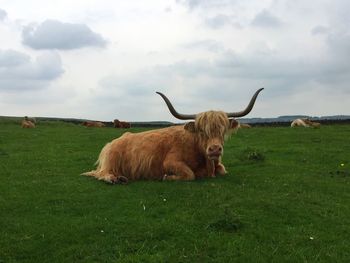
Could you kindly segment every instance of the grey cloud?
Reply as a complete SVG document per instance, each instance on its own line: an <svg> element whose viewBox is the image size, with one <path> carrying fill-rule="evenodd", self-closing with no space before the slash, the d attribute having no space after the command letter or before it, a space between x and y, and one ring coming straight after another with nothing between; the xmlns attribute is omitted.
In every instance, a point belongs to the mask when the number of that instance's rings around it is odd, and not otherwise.
<svg viewBox="0 0 350 263"><path fill-rule="evenodd" d="M257 53L249 56L239 55L231 52L226 54L220 59L216 61L215 74L222 77L229 78L251 79L262 80L269 83L276 92L279 91L291 93L303 84L312 82L324 85L328 84L332 81L339 79L348 78L350 82L349 74L350 66L335 57L331 56L325 60L305 59L301 60L297 58L285 58L274 54L262 53ZM339 85L337 89L345 91L343 86ZM334 87L329 88L334 90Z"/></svg>
<svg viewBox="0 0 350 263"><path fill-rule="evenodd" d="M264 27L269 28L278 27L282 25L283 24L280 19L272 14L267 10L263 10L255 16L251 23L253 26L260 27Z"/></svg>
<svg viewBox="0 0 350 263"><path fill-rule="evenodd" d="M171 118L154 92L158 90L164 92L175 104L179 111L187 113L198 112L210 109L220 109L228 111L240 110L245 107L250 95L261 86L266 88L262 96L269 100L278 100L279 106L290 103L287 99L292 97L298 102L298 94L312 94L317 95L317 90L322 90L322 94L349 94L348 84L350 80L349 70L350 66L331 57L327 60L321 60L303 59L290 57L288 58L269 50L259 51L253 50L246 53L237 53L229 51L223 53L215 60L179 61L175 63L164 65L160 65L126 76L110 76L100 83L101 88L98 92L99 96L94 93L94 98L103 101L116 108L116 112L132 117L131 113L138 110L138 105L144 105L146 114L142 116L158 116L163 119ZM280 111L285 112L292 110L292 106L285 105L286 109ZM322 106L315 108L315 112L322 112ZM272 107L267 101L264 107ZM305 103L312 97L302 99Z"/></svg>
<svg viewBox="0 0 350 263"><path fill-rule="evenodd" d="M199 9L205 13L202 18L206 26L213 29L217 29L222 28L226 26L232 26L241 30L242 26L239 22L235 21L236 16L231 14L237 14L237 10L233 9L236 7L236 1L231 0L177 0L176 2L183 5L187 6L190 10ZM210 16L208 15L208 11L213 15Z"/></svg>
<svg viewBox="0 0 350 263"><path fill-rule="evenodd" d="M5 10L1 9L0 10L0 21L5 19L7 16L7 12Z"/></svg>
<svg viewBox="0 0 350 263"><path fill-rule="evenodd" d="M23 28L22 35L22 43L34 49L56 49L65 50L76 49L90 46L99 47L106 47L107 42L101 35L94 32L87 26L85 24L81 24L63 23L59 21L55 20L45 20L44 22L36 26L32 25L29 25Z"/></svg>
<svg viewBox="0 0 350 263"><path fill-rule="evenodd" d="M215 60L180 61L169 65L160 65L155 67L150 70L135 74L134 76L129 76L129 82L124 82L122 89L127 90L129 86L137 90L146 89L150 92L161 87L166 88L171 92L171 88L178 88L177 84L186 87L186 93L198 99L208 97L219 100L222 95L235 96L238 90L244 87L251 87L258 88L265 85L274 96L287 95L299 92L301 88L318 85L326 87L330 92L335 89L342 93L348 91L348 86L343 84L350 82L350 65L339 60L335 57L331 56L326 60L304 59L289 57L285 57L275 52L266 50L262 51L251 50L249 53L239 54L232 51L228 51L223 53ZM334 88L335 79L337 84Z"/></svg>
<svg viewBox="0 0 350 263"><path fill-rule="evenodd" d="M110 76L100 83L102 88L98 92L99 96L92 96L99 101L103 101L108 105L114 105L116 112L126 116L132 112L137 111L142 104L145 107L143 116L161 116L161 119L167 119L172 118L168 112L163 101L155 93L155 91L160 91L165 93L173 102L179 111L191 113L204 111L210 109L236 110L231 107L238 100L242 98L238 95L243 85L238 86L233 78L223 78L215 73L215 65L209 61L204 60L190 62L186 61L180 61L176 63L167 65L161 65L127 76ZM136 95L143 90L144 93L140 96ZM254 88L259 84L255 84L250 86ZM237 105L238 111L241 105ZM224 95L229 97L222 97Z"/></svg>
<svg viewBox="0 0 350 263"><path fill-rule="evenodd" d="M348 31L334 31L330 32L327 36L327 43L330 51L334 57L340 61L345 62L347 65L350 58L350 30Z"/></svg>
<svg viewBox="0 0 350 263"><path fill-rule="evenodd" d="M330 6L328 10L330 14L329 24L325 39L328 48L328 52L337 63L335 66L335 70L338 70L340 68L345 68L348 70L346 75L350 76L350 66L349 62L350 58L350 18L349 14L350 6L350 2L345 0L334 0L334 5Z"/></svg>
<svg viewBox="0 0 350 263"><path fill-rule="evenodd" d="M236 27L240 27L239 24L235 23L232 21L232 17L227 15L221 14L215 16L214 17L208 18L205 19L205 24L210 27L214 29L220 28L227 25L233 25Z"/></svg>
<svg viewBox="0 0 350 263"><path fill-rule="evenodd" d="M328 28L324 26L318 25L319 26L315 26L313 29L312 27L311 34L314 35L327 34L329 30Z"/></svg>
<svg viewBox="0 0 350 263"><path fill-rule="evenodd" d="M104 105L103 109L110 115L110 111L116 114L111 118L126 119L131 119L135 121L154 120L154 116L159 112L155 111L154 105L158 98L155 91L164 89L171 80L168 78L159 74L153 74L155 70L144 69L144 70L128 75L109 75L100 80L98 88L92 91L91 96L88 103L91 110L96 108L96 112L101 111L100 105Z"/></svg>
<svg viewBox="0 0 350 263"><path fill-rule="evenodd" d="M60 56L54 52L49 52L45 53L33 60L27 55L16 51L10 50L0 51L0 91L30 90L40 89L48 86L50 82L56 79L62 75L64 71L62 67Z"/></svg>
<svg viewBox="0 0 350 263"><path fill-rule="evenodd" d="M230 5L231 5L236 1L230 0L176 0L177 3L188 6L191 9L200 8L198 7L205 8L220 7L224 7Z"/></svg>
<svg viewBox="0 0 350 263"><path fill-rule="evenodd" d="M173 12L172 11L172 8L169 6L165 8L164 11L164 12L169 13Z"/></svg>
<svg viewBox="0 0 350 263"><path fill-rule="evenodd" d="M0 69L2 69L8 67L13 67L18 66L22 64L28 63L30 61L30 57L27 55L23 53L12 50L0 50Z"/></svg>

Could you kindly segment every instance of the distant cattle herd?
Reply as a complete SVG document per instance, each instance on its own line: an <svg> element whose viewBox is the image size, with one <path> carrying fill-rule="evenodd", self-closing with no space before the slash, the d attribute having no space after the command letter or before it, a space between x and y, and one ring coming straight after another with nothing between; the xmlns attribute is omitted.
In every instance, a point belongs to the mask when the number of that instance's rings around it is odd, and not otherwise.
<svg viewBox="0 0 350 263"><path fill-rule="evenodd" d="M25 116L21 122L21 127L24 128L35 128L36 126L36 119L33 117L31 117ZM98 127L96 128L106 127L106 124L100 121L85 121L80 123L82 124L80 125L87 127ZM124 121L120 121L117 119L116 118L113 122L113 127L116 128L131 128L131 124L128 122Z"/></svg>
<svg viewBox="0 0 350 263"><path fill-rule="evenodd" d="M321 125L321 123L313 121L307 118L300 118L293 120L290 125L293 129L293 127L319 128ZM21 124L22 128L35 128L36 122L36 121L35 117L31 117L25 116L22 121ZM95 127L99 128L109 126L111 125L110 122L106 124L100 121L85 121L80 124L86 127ZM112 123L113 127L115 128L119 128L126 129L131 128L131 122L121 121L117 119L114 119ZM241 122L238 122L238 124L237 128L240 129L247 129L251 128L255 125Z"/></svg>
<svg viewBox="0 0 350 263"><path fill-rule="evenodd" d="M321 125L321 123L313 121L307 118L299 118L292 121L290 126L293 127L304 127L319 128ZM25 116L22 121L21 123L21 127L24 128L35 128L36 126L36 119L35 117L31 117ZM131 122L121 121L117 119L114 119L112 123L113 127L116 128L121 128L125 129L127 128L131 128ZM95 127L99 128L108 126L104 123L99 121L85 121L80 123L82 126L91 127ZM245 129L255 127L253 126L257 124L251 124L240 122L238 122L238 126L237 128L241 129ZM107 123L110 127L110 121L109 124ZM274 126L276 125L271 125Z"/></svg>

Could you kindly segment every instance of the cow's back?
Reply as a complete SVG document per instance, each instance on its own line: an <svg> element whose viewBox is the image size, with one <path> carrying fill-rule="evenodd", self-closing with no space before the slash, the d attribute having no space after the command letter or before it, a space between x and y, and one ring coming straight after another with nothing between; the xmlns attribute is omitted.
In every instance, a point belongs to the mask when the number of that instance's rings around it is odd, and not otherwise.
<svg viewBox="0 0 350 263"><path fill-rule="evenodd" d="M166 128L138 133L124 133L121 137L114 140L110 143L109 150L109 155L117 170L115 174L122 175L133 180L146 178L149 179L162 179L164 175L163 163L166 157L169 152L184 156L188 155L192 156L193 147L194 140L189 133L184 130L182 126L175 126Z"/></svg>

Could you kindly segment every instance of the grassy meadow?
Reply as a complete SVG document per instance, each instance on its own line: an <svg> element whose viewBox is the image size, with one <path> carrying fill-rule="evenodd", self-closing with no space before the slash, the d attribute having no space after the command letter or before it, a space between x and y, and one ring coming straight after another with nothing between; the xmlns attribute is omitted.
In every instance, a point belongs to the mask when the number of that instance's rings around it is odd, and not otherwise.
<svg viewBox="0 0 350 263"><path fill-rule="evenodd" d="M107 184L79 174L91 170L102 147L109 141L119 136L125 131L111 128L90 128L62 122L40 122L35 129L22 129L16 121L0 121L0 262L324 262L350 262L350 125L332 125L314 129L279 127L259 127L241 130L226 142L223 161L229 173L226 177L212 178L189 182L138 181L125 186ZM135 133L146 129L130 129Z"/></svg>

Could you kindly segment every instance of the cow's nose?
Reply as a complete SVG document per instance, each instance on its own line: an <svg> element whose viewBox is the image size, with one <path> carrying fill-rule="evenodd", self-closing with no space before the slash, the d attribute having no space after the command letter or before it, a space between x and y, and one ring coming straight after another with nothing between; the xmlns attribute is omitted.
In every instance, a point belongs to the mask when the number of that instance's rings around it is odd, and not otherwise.
<svg viewBox="0 0 350 263"><path fill-rule="evenodd" d="M222 152L222 146L220 145L211 145L208 149L209 155L210 153L214 153L221 154Z"/></svg>

